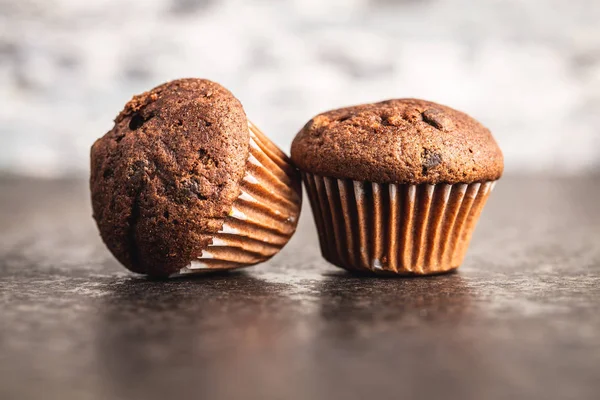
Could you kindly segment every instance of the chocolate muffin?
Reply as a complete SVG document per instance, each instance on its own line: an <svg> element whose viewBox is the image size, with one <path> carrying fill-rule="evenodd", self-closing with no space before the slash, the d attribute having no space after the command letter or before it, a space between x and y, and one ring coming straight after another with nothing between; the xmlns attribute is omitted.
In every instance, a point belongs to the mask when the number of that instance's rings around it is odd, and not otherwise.
<svg viewBox="0 0 600 400"><path fill-rule="evenodd" d="M226 89L216 83L201 79L181 79L164 84L133 98L116 118L114 127L94 144L91 150L91 189L93 213L103 240L117 259L131 271L156 276L161 276L237 268L262 262L274 255L286 244L295 231L301 206L301 191L300 176L287 157L248 120L240 102Z"/></svg>
<svg viewBox="0 0 600 400"><path fill-rule="evenodd" d="M466 114L435 103L414 99L399 99L344 108L323 113L310 120L298 134L292 144L291 159L301 169L316 223L323 256L334 265L351 270L389 274L422 275L441 273L455 269L462 263L478 218L490 193L503 171L503 156L489 130Z"/></svg>

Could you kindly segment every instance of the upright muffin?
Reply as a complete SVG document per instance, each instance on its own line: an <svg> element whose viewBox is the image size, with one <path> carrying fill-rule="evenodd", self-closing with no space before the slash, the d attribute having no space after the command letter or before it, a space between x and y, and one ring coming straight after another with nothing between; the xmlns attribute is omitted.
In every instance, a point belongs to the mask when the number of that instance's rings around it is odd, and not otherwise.
<svg viewBox="0 0 600 400"><path fill-rule="evenodd" d="M114 127L91 148L91 189L93 213L103 240L117 259L131 271L156 276L165 276L236 268L255 264L270 258L286 244L295 230L301 205L301 187L299 174L285 155L248 120L240 102L227 90L216 83L201 79L183 79L167 83L133 98L116 118Z"/></svg>
<svg viewBox="0 0 600 400"><path fill-rule="evenodd" d="M417 99L399 99L344 108L323 113L310 120L298 134L292 144L291 158L301 171L316 223L323 257L335 265L351 270L388 274L421 275L441 273L455 269L462 263L477 221L489 195L503 171L503 156L489 130L468 115L445 106Z"/></svg>

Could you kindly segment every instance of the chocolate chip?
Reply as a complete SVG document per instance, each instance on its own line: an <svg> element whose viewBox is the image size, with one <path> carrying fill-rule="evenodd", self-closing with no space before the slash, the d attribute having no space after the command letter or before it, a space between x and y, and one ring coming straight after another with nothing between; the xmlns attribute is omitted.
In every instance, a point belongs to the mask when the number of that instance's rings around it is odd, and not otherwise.
<svg viewBox="0 0 600 400"><path fill-rule="evenodd" d="M146 117L145 117L139 113L134 113L131 118L130 120L129 127L130 130L136 130L140 128L143 124L155 116L151 114Z"/></svg>
<svg viewBox="0 0 600 400"><path fill-rule="evenodd" d="M421 155L422 165L422 172L424 176L432 169L436 167L442 163L442 158L441 154L426 148L424 148Z"/></svg>
<svg viewBox="0 0 600 400"><path fill-rule="evenodd" d="M182 187L183 186L189 197L190 196L194 196L200 200L207 200L208 198L207 194L203 193L203 189L204 189L200 183L194 179L191 180L183 183Z"/></svg>
<svg viewBox="0 0 600 400"><path fill-rule="evenodd" d="M434 108L430 108L421 113L423 121L436 128L443 131L451 130L454 126L454 125L450 117L448 117L443 111Z"/></svg>
<svg viewBox="0 0 600 400"><path fill-rule="evenodd" d="M136 130L141 127L144 124L145 120L140 114L136 113L134 114L133 114L130 120L129 127L130 130Z"/></svg>

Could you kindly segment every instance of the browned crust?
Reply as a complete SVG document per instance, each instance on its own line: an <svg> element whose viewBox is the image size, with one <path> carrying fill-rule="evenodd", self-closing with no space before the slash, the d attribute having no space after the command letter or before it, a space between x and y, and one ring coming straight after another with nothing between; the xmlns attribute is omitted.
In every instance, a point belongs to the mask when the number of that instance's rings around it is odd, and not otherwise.
<svg viewBox="0 0 600 400"><path fill-rule="evenodd" d="M221 227L240 191L239 186L244 174L249 151L248 123L242 105L228 90L213 82L201 79L183 79L166 83L148 92L133 97L116 119L114 128L95 143L91 150L91 177L90 182L94 215L104 242L119 261L132 271L154 275L169 275L185 266L193 259L200 257L212 237Z"/></svg>
<svg viewBox="0 0 600 400"><path fill-rule="evenodd" d="M317 175L383 183L429 184L446 183L467 183L496 180L503 174L503 155L489 130L468 115L454 109L428 101L413 99L397 99L328 111L311 119L298 134L292 143L291 158L300 169Z"/></svg>

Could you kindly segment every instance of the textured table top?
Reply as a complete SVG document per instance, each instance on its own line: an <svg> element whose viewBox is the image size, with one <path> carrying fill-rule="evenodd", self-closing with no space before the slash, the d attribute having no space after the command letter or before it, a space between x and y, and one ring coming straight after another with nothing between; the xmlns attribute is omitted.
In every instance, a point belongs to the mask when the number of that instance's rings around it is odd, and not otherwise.
<svg viewBox="0 0 600 400"><path fill-rule="evenodd" d="M600 178L546 179L506 178L499 183L481 220L465 262L458 273L428 278L357 278L322 261L308 206L304 210L298 233L284 251L267 263L241 272L163 282L132 275L119 266L103 246L92 222L86 185L82 182L60 182L8 179L0 180L0 399L204 398L209 399L383 399L416 398L494 399L515 398L597 399L600 387Z"/></svg>

